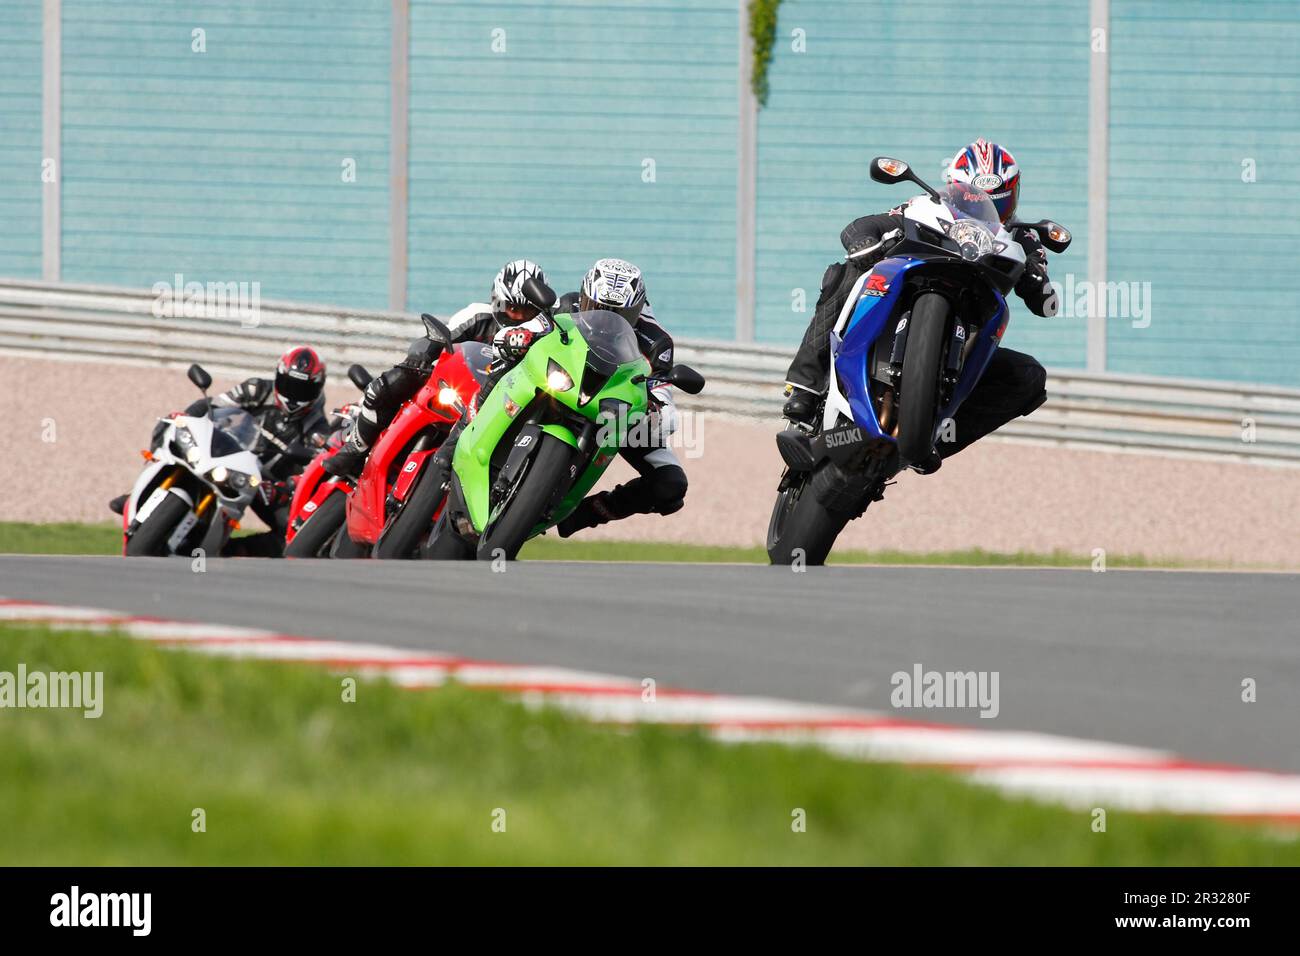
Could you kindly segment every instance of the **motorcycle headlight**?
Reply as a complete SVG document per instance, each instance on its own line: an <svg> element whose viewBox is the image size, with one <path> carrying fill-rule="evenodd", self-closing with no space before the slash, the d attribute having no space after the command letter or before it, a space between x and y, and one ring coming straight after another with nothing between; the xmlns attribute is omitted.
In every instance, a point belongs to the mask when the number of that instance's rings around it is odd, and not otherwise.
<svg viewBox="0 0 1300 956"><path fill-rule="evenodd" d="M964 259L972 261L994 252L993 235L986 225L975 219L962 219L954 222L947 230L949 238L957 243Z"/></svg>
<svg viewBox="0 0 1300 956"><path fill-rule="evenodd" d="M227 490L242 494L246 489L255 488L260 484L259 478L239 471L229 469L224 466L217 466L208 473L209 480Z"/></svg>
<svg viewBox="0 0 1300 956"><path fill-rule="evenodd" d="M552 391L561 392L571 389L574 383L572 378L554 359L550 359L548 364L547 377L547 384Z"/></svg>
<svg viewBox="0 0 1300 956"><path fill-rule="evenodd" d="M201 457L201 452L197 446L197 442L191 431L186 427L179 427L175 431L171 444L173 453L178 457L182 458L191 465L195 465Z"/></svg>

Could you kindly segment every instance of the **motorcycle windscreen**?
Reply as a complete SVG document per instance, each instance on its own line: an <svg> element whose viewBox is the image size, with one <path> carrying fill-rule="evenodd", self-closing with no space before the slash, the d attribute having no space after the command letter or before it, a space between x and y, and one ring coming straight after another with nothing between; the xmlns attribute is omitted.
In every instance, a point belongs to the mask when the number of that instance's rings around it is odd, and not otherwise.
<svg viewBox="0 0 1300 956"><path fill-rule="evenodd" d="M575 327L587 345L588 351L580 391L583 404L602 390L610 377L622 366L642 358L636 336L630 324L620 315L610 311L599 310L578 313L572 316Z"/></svg>
<svg viewBox="0 0 1300 956"><path fill-rule="evenodd" d="M989 224L997 228L1001 221L996 207L985 191L973 186L955 182L947 185L939 191L940 199L952 214L954 219L975 219Z"/></svg>
<svg viewBox="0 0 1300 956"><path fill-rule="evenodd" d="M488 370L493 358L493 350L490 344L473 341L456 344L455 350L461 354L463 360L473 376L480 386L484 385L488 377Z"/></svg>
<svg viewBox="0 0 1300 956"><path fill-rule="evenodd" d="M251 414L240 408L215 409L213 416L214 429L212 440L212 457L223 457L246 450L252 451L259 437L258 423Z"/></svg>

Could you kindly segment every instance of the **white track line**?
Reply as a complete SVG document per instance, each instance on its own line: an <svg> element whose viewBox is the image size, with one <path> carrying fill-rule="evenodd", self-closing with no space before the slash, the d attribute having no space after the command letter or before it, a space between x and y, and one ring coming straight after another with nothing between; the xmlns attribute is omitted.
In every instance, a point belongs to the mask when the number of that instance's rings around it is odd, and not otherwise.
<svg viewBox="0 0 1300 956"><path fill-rule="evenodd" d="M774 742L815 746L847 758L946 768L1004 792L1083 808L1100 807L1300 822L1300 775L1187 762L1160 750L1027 732L948 726L905 719L889 714L779 700L658 688L649 691L636 679L554 667L505 664L374 644L298 637L255 628L165 620L91 608L57 606L0 598L0 620L120 634L215 656L312 663L383 679L412 689L435 688L453 679L472 688L505 690L532 706L553 706L597 722L625 725L640 722L701 727L724 742Z"/></svg>

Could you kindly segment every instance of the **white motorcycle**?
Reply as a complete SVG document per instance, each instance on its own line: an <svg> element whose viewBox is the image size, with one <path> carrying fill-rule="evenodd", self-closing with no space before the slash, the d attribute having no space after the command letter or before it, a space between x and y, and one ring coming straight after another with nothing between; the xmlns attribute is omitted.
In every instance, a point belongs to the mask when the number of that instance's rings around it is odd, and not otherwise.
<svg viewBox="0 0 1300 956"><path fill-rule="evenodd" d="M260 435L257 418L240 408L214 408L208 416L187 416L159 419L166 427L152 450L143 453L149 463L137 479L123 510L124 554L128 556L192 555L197 548L210 557L219 555L261 485L261 468L255 449ZM188 377L206 395L212 377L197 364L189 366Z"/></svg>

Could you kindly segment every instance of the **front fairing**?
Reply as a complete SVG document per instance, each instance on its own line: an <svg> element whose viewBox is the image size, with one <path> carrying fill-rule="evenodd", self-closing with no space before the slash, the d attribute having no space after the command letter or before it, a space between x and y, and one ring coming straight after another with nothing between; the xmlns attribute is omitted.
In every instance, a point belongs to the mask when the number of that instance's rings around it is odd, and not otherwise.
<svg viewBox="0 0 1300 956"><path fill-rule="evenodd" d="M842 335L832 333L832 352L836 381L846 400L854 422L864 428L870 438L893 441L893 437L882 430L873 401L873 347L882 336L892 333L902 311L912 298L903 294L910 284L927 280L933 273L942 272L947 279L952 269L951 262L938 261L934 258L899 255L881 261L856 285L856 299ZM940 420L951 417L965 400L984 373L1002 338L1009 314L1004 296L996 286L986 282L993 302L993 309L976 334L949 402L941 409ZM970 280L979 281L975 270L970 270Z"/></svg>
<svg viewBox="0 0 1300 956"><path fill-rule="evenodd" d="M210 417L177 416L164 438L164 445L171 457L190 471L211 488L216 495L220 506L229 514L237 515L245 509L256 493L261 479L261 463L253 451L243 447L225 454L214 454L214 444L219 430ZM196 460L182 459L175 455L171 442L181 427L187 428L195 440L199 455ZM229 472L238 472L257 480L238 490L218 484L211 477L211 471L222 466Z"/></svg>

